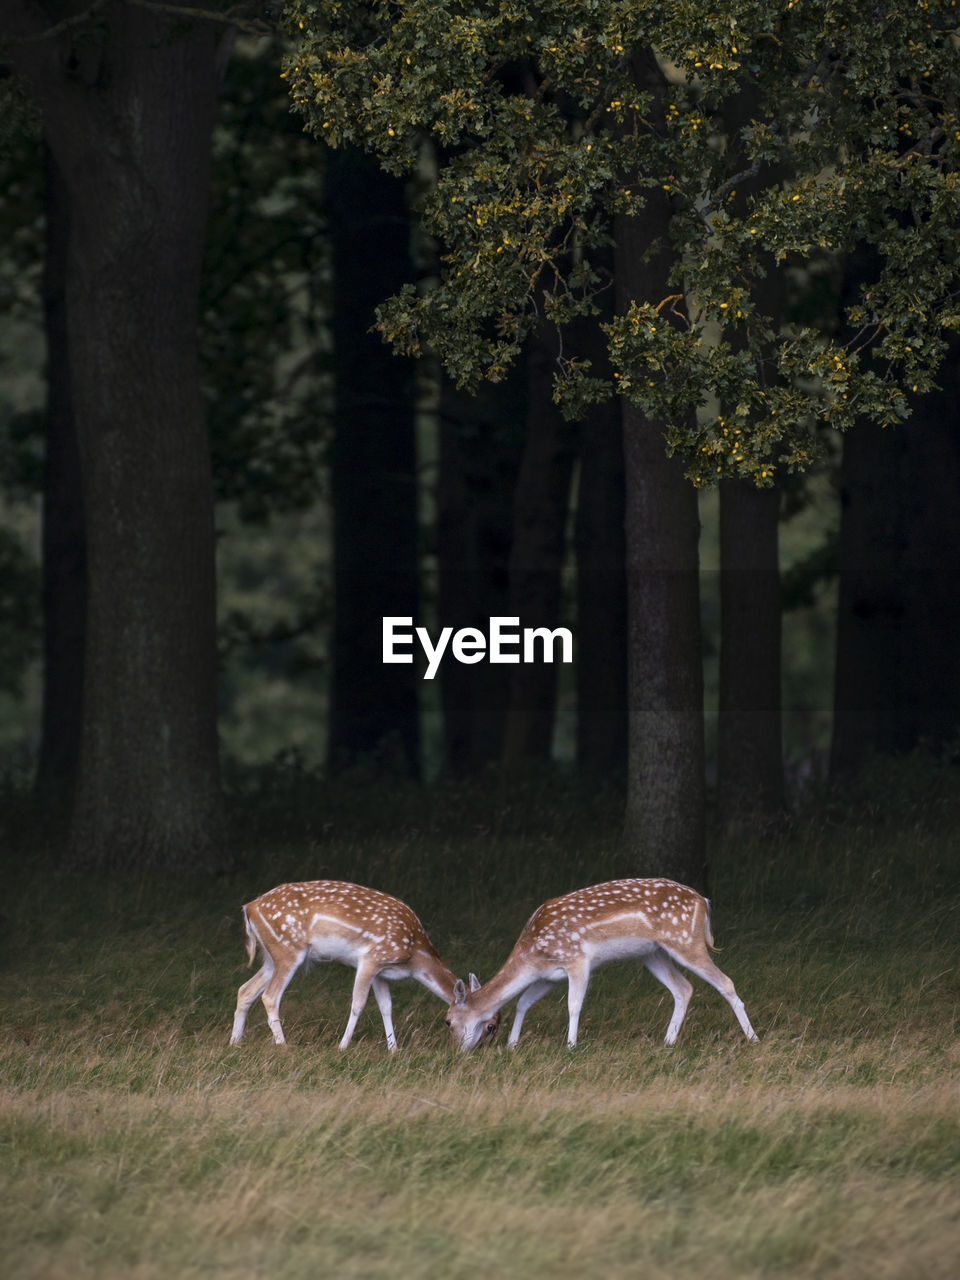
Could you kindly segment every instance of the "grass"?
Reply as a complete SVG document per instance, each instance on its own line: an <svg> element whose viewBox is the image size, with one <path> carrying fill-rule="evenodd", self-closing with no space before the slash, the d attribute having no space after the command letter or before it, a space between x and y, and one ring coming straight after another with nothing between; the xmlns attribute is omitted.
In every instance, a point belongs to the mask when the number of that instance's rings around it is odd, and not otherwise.
<svg viewBox="0 0 960 1280"><path fill-rule="evenodd" d="M722 999L699 982L678 1045L662 1046L671 1001L639 966L611 966L592 979L576 1051L564 1048L565 1002L554 995L530 1010L520 1046L455 1057L445 1043L441 1004L413 983L394 986L400 1053L388 1056L372 1000L348 1052L335 1049L347 1014L351 973L334 964L297 977L283 1001L288 1050L274 1048L258 1004L241 1046L227 1046L236 988L247 974L239 933L239 904L281 879L321 874L363 880L406 897L453 968L488 976L504 957L530 910L548 895L632 869L615 850L613 813L536 788L519 802L503 796L492 818L479 796L405 796L325 798L315 830L284 831L261 796L236 880L176 886L69 883L40 865L23 868L4 907L0 1069L0 1230L6 1274L25 1280L202 1277L460 1277L682 1276L695 1271L713 1277L952 1277L960 1251L960 1108L957 827L960 795L949 770L928 769L843 797L826 796L777 836L729 842L713 850L711 893L720 964L735 980L762 1041L747 1045Z"/></svg>

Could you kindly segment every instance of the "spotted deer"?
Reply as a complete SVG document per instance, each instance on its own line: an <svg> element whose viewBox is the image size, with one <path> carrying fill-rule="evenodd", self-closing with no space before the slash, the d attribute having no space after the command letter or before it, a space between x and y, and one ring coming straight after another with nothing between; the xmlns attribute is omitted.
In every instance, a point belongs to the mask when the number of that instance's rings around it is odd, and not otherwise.
<svg viewBox="0 0 960 1280"><path fill-rule="evenodd" d="M441 961L415 913L403 901L376 890L344 882L321 880L280 885L243 907L244 933L248 963L252 964L259 945L264 960L259 971L239 988L231 1038L232 1045L241 1039L250 1007L260 997L267 1012L268 1024L278 1045L285 1044L279 1013L281 998L294 973L307 961L338 961L356 969L349 1019L339 1047L347 1048L372 987L380 1011L389 1050L396 1050L389 981L413 977L446 1003L452 1002L456 977Z"/></svg>
<svg viewBox="0 0 960 1280"><path fill-rule="evenodd" d="M446 1020L455 1044L465 1052L492 1035L491 1026L502 1005L519 995L508 1044L516 1046L527 1009L565 978L568 984L568 1046L576 1045L580 1015L592 969L611 961L636 957L673 995L674 1007L664 1042L673 1044L681 1028L693 988L674 962L681 964L716 988L727 999L748 1041L758 1039L732 982L712 961L707 948L713 946L708 901L692 889L667 879L625 879L591 886L545 902L533 913L500 971L482 986L471 973L469 989L458 979Z"/></svg>

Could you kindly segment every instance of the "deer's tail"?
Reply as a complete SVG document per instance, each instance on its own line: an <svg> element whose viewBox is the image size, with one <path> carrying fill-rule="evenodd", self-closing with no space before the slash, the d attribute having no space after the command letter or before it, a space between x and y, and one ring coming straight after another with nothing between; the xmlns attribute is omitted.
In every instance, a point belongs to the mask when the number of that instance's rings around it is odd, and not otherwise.
<svg viewBox="0 0 960 1280"><path fill-rule="evenodd" d="M710 900L704 897L705 909L704 930L705 940L709 948L716 950L711 923Z"/></svg>
<svg viewBox="0 0 960 1280"><path fill-rule="evenodd" d="M242 908L245 949L248 961L248 966L253 964L259 939L249 919L246 906Z"/></svg>

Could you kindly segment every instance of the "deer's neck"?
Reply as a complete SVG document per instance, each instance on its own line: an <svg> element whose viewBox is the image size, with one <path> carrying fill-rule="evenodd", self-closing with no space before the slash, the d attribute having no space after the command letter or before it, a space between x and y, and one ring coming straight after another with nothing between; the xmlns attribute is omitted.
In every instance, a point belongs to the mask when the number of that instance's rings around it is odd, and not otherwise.
<svg viewBox="0 0 960 1280"><path fill-rule="evenodd" d="M422 949L419 954L416 976L422 985L449 1005L454 999L454 987L457 980L455 975L436 955Z"/></svg>
<svg viewBox="0 0 960 1280"><path fill-rule="evenodd" d="M483 1012L484 1017L491 1016L510 1000L522 992L541 976L525 955L514 950L498 972L482 986L475 996L476 1007Z"/></svg>

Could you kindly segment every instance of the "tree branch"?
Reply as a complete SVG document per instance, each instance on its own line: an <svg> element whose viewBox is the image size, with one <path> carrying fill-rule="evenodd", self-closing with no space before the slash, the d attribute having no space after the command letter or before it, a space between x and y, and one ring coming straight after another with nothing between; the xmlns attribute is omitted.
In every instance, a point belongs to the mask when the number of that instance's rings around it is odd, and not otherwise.
<svg viewBox="0 0 960 1280"><path fill-rule="evenodd" d="M263 19L242 17L243 6L234 6L222 13L174 3L164 3L159 0L124 0L125 3L159 13L210 21L231 26L248 34L265 35L276 35L281 28Z"/></svg>
<svg viewBox="0 0 960 1280"><path fill-rule="evenodd" d="M281 29L264 19L243 17L243 6L234 6L222 12L176 3L165 3L160 0L116 0L128 5L171 16L211 22L231 27L248 34L261 35L277 35ZM76 28L86 25L106 7L112 0L93 0L87 8L52 25L27 34L11 34L0 31L0 44L13 45L27 45L52 40Z"/></svg>
<svg viewBox="0 0 960 1280"><path fill-rule="evenodd" d="M0 44L28 45L54 39L74 28L82 26L94 17L98 11L105 7L109 0L93 0L87 9L67 17L49 27L44 27L29 34L17 35L0 32Z"/></svg>

